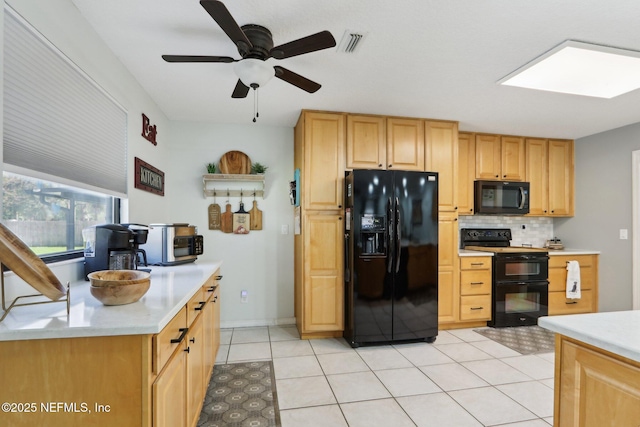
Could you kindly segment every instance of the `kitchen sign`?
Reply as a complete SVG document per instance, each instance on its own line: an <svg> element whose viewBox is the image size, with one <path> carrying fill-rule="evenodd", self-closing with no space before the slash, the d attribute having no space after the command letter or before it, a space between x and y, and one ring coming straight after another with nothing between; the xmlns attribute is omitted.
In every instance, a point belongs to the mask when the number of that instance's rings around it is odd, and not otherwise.
<svg viewBox="0 0 640 427"><path fill-rule="evenodd" d="M150 192L159 195L164 196L164 172L163 172L140 159L136 157L135 160L135 188Z"/></svg>

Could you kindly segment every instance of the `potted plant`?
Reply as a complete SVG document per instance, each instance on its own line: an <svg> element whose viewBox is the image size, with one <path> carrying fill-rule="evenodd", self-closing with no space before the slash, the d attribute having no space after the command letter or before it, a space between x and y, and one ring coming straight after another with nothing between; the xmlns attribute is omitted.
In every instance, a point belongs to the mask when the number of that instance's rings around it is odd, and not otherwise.
<svg viewBox="0 0 640 427"><path fill-rule="evenodd" d="M216 173L216 167L215 163L209 163L206 165L207 171L209 174L213 174Z"/></svg>
<svg viewBox="0 0 640 427"><path fill-rule="evenodd" d="M251 168L251 173L254 174L264 174L268 168L268 167L258 162L254 162L256 163L252 163Z"/></svg>

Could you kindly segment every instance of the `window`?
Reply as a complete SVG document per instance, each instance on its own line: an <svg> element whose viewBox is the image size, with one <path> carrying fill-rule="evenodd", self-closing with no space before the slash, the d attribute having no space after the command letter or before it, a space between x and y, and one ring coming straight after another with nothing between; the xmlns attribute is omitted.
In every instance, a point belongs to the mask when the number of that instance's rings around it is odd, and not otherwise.
<svg viewBox="0 0 640 427"><path fill-rule="evenodd" d="M62 253L70 257L81 257L83 248L82 229L97 224L118 222L118 205L119 199L68 185L58 184L53 182L8 172L3 172L3 209L2 222L38 255L44 258L56 255L53 259L57 261Z"/></svg>

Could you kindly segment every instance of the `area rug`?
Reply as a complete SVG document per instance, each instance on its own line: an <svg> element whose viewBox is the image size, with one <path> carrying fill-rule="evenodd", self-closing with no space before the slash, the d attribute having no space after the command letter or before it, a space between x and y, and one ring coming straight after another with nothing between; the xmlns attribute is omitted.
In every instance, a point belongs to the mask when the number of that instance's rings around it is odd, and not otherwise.
<svg viewBox="0 0 640 427"><path fill-rule="evenodd" d="M215 366L206 395L202 411L197 426L202 427L281 427L272 361L265 361L218 365Z"/></svg>
<svg viewBox="0 0 640 427"><path fill-rule="evenodd" d="M555 341L555 333L535 325L533 326L505 327L506 328L492 328L474 329L474 331L492 340L508 347L522 354L530 354L550 352L554 351Z"/></svg>

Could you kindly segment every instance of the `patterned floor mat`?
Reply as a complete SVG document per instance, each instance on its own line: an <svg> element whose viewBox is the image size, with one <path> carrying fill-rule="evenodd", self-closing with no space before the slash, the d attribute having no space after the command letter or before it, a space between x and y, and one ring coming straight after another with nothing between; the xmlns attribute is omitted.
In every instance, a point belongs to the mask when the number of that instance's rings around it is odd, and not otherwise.
<svg viewBox="0 0 640 427"><path fill-rule="evenodd" d="M514 350L522 354L531 354L549 352L554 351L555 337L554 333L538 326L522 326L518 327L492 328L474 329L474 331Z"/></svg>
<svg viewBox="0 0 640 427"><path fill-rule="evenodd" d="M197 426L202 427L277 427L281 427L272 361L263 362L256 362L216 365L214 369Z"/></svg>

